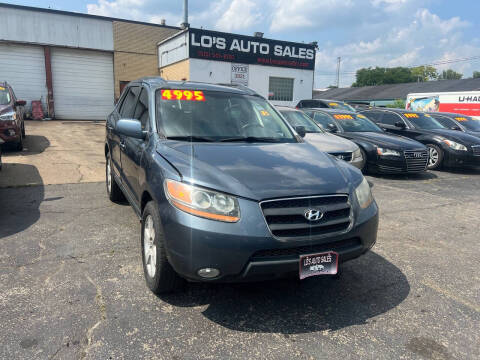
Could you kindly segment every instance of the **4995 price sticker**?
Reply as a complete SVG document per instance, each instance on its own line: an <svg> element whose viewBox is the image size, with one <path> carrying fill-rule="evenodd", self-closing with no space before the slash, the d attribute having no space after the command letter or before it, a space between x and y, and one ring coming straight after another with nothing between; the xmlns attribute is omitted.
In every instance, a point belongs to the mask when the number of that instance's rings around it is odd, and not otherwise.
<svg viewBox="0 0 480 360"><path fill-rule="evenodd" d="M180 90L162 89L161 91L162 99L165 100L176 100L199 101L205 101L205 97L204 96L203 91L195 90Z"/></svg>

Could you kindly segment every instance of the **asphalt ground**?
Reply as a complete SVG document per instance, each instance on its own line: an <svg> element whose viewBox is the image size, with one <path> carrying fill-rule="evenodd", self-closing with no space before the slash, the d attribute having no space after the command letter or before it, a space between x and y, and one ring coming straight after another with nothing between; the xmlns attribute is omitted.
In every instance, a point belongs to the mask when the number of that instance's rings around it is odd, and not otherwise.
<svg viewBox="0 0 480 360"><path fill-rule="evenodd" d="M480 245L480 170L460 172L440 172L408 177L368 177L381 211L378 242L369 254L343 265L341 279L318 277L301 281L291 280L242 284L189 284L183 293L158 297L149 291L144 282L140 251L140 225L132 209L127 204L113 204L107 200L104 183L45 185L0 189L0 359L73 359L77 358L100 359L156 358L161 359L244 359L248 358L291 359L480 359Z"/></svg>

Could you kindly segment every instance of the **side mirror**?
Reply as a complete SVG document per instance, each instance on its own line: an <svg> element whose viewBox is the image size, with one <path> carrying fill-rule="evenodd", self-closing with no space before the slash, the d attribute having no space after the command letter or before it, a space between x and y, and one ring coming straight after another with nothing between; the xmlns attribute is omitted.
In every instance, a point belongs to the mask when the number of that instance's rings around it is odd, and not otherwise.
<svg viewBox="0 0 480 360"><path fill-rule="evenodd" d="M338 127L334 124L333 123L329 123L328 126L327 131L332 132L334 133L338 131Z"/></svg>
<svg viewBox="0 0 480 360"><path fill-rule="evenodd" d="M405 129L406 127L405 123L401 121L396 121L394 125L398 128Z"/></svg>
<svg viewBox="0 0 480 360"><path fill-rule="evenodd" d="M301 138L305 137L306 133L306 130L304 126L295 126L295 130L299 136L303 137Z"/></svg>
<svg viewBox="0 0 480 360"><path fill-rule="evenodd" d="M134 138L144 140L146 136L146 132L142 130L141 122L135 119L121 119L117 121L115 128L118 133L125 136Z"/></svg>
<svg viewBox="0 0 480 360"><path fill-rule="evenodd" d="M24 100L18 100L15 102L15 106L24 106L26 105L26 101Z"/></svg>

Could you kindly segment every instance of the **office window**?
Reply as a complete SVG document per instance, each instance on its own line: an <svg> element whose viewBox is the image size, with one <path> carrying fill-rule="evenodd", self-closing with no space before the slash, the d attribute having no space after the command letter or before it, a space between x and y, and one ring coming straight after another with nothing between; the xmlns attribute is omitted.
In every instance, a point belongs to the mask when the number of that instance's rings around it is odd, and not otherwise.
<svg viewBox="0 0 480 360"><path fill-rule="evenodd" d="M285 101L293 101L293 89L294 79L290 78L270 77L269 80L269 93L268 100Z"/></svg>

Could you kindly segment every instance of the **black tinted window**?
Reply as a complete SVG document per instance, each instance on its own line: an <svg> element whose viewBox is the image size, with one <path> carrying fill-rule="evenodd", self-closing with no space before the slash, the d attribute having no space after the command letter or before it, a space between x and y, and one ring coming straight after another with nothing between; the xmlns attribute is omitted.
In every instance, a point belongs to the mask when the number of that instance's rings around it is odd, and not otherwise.
<svg viewBox="0 0 480 360"><path fill-rule="evenodd" d="M315 100L302 100L301 103L300 107L311 108L324 108L328 107L321 101Z"/></svg>
<svg viewBox="0 0 480 360"><path fill-rule="evenodd" d="M384 112L381 121L382 124L390 125L395 126L395 123L402 121L403 122L402 118L398 115L394 113L390 112Z"/></svg>
<svg viewBox="0 0 480 360"><path fill-rule="evenodd" d="M134 115L133 117L141 122L142 126L143 131L144 130L146 129L149 118L148 96L147 90L143 89L142 88L135 110Z"/></svg>
<svg viewBox="0 0 480 360"><path fill-rule="evenodd" d="M455 122L447 117L435 115L432 115L434 118L436 120L441 124L447 128L451 128L455 126L457 126Z"/></svg>
<svg viewBox="0 0 480 360"><path fill-rule="evenodd" d="M382 112L376 111L362 111L361 113L368 117L371 120L377 123L380 122L380 121L382 117Z"/></svg>
<svg viewBox="0 0 480 360"><path fill-rule="evenodd" d="M133 118L136 103L135 102L139 89L138 87L132 87L128 89L128 93L126 94L119 112L120 113L120 117L125 119L129 118Z"/></svg>
<svg viewBox="0 0 480 360"><path fill-rule="evenodd" d="M320 112L315 112L313 117L315 121L316 122L320 125L321 125L323 129L329 129L329 124L335 124L334 120L328 115Z"/></svg>

